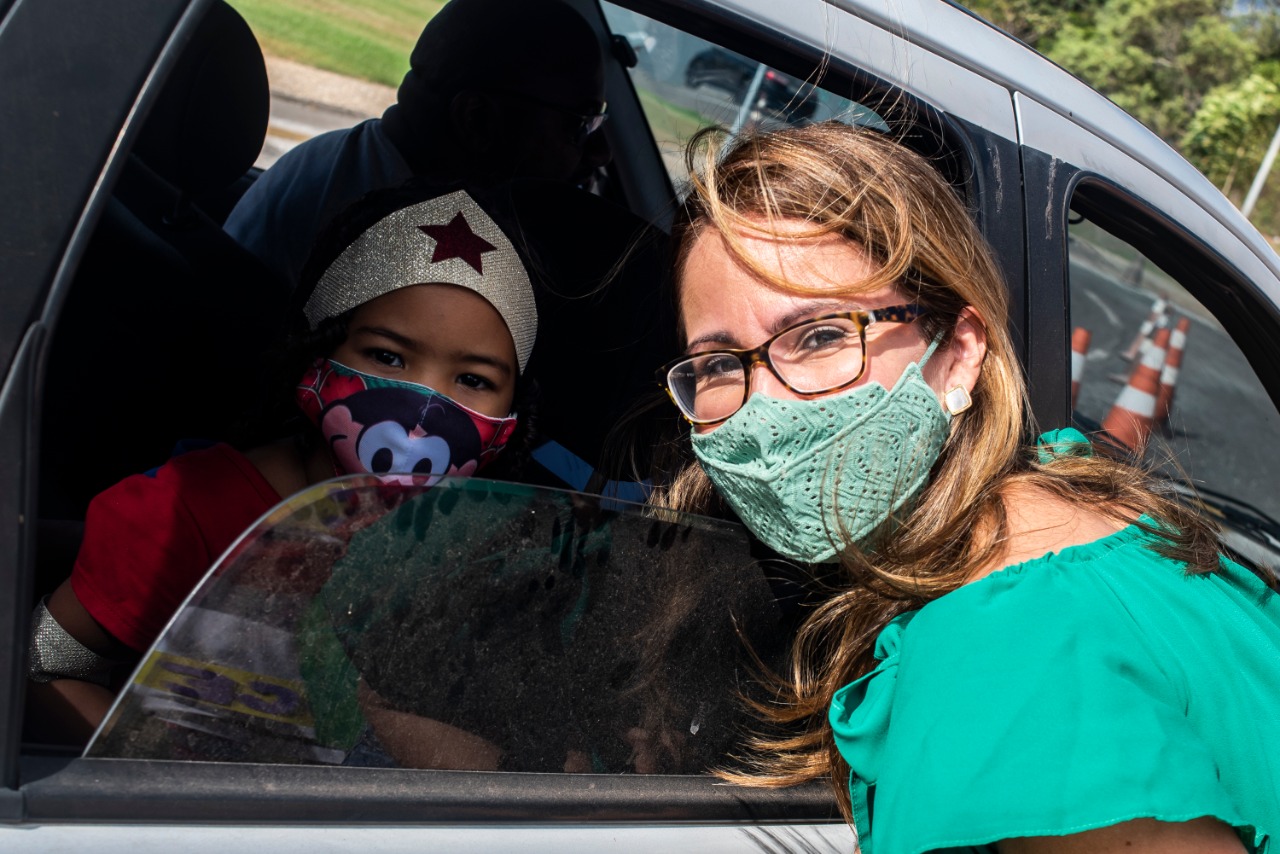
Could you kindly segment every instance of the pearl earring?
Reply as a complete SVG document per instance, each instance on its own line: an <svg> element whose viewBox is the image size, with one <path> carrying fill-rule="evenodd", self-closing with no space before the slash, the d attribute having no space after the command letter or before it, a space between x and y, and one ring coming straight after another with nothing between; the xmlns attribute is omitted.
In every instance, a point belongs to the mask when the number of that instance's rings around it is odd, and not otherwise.
<svg viewBox="0 0 1280 854"><path fill-rule="evenodd" d="M972 399L966 389L961 386L956 386L944 393L943 402L944 408L953 416L968 410L972 405Z"/></svg>

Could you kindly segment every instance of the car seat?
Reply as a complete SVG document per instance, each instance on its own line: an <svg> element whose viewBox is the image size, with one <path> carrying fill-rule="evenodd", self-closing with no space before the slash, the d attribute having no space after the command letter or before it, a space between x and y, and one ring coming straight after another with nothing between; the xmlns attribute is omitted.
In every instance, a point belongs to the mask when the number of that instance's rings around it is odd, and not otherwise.
<svg viewBox="0 0 1280 854"><path fill-rule="evenodd" d="M237 417L254 402L265 353L279 331L287 298L285 288L254 257L237 245L202 208L202 199L213 198L220 207L253 164L265 137L270 99L262 50L242 17L223 2L212 3L169 75L144 124L87 250L57 321L48 355L41 432L40 518L80 520L91 497L120 479L163 463L178 440L188 437L223 438Z"/></svg>

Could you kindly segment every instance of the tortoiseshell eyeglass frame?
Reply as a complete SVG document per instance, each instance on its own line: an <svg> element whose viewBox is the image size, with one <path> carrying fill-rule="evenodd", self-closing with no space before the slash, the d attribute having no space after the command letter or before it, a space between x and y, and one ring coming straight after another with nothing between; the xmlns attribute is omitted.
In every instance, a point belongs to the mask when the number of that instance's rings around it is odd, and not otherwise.
<svg viewBox="0 0 1280 854"><path fill-rule="evenodd" d="M655 377L686 420L697 426L707 426L720 423L731 417L745 404L750 394L750 379L752 368L763 364L788 389L798 395L809 397L826 394L844 389L858 381L866 370L866 328L874 322L910 323L926 313L928 309L913 303L866 310L852 310L819 315L797 322L780 331L756 347L748 349L722 349L705 351L679 357L657 369ZM851 320L857 325L862 352L861 364L858 371L852 378L831 387L815 390L802 390L791 385L774 366L767 352L774 342L798 328L823 321L836 319ZM736 357L742 365L744 378L742 399L734 410L720 419L699 419L684 406L672 391L670 377L673 371L689 362L711 355L724 355Z"/></svg>

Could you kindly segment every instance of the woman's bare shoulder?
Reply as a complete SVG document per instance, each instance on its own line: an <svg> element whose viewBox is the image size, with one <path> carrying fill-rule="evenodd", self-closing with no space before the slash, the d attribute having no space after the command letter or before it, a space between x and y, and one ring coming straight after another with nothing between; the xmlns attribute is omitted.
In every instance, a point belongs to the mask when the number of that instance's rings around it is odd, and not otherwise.
<svg viewBox="0 0 1280 854"><path fill-rule="evenodd" d="M1005 536L996 552L970 579L975 580L1000 569L1040 557L1050 552L1056 552L1068 547L1090 543L1121 530L1127 524L1092 506L1070 501L1032 487L1021 487L1010 490L1004 497L1007 524Z"/></svg>

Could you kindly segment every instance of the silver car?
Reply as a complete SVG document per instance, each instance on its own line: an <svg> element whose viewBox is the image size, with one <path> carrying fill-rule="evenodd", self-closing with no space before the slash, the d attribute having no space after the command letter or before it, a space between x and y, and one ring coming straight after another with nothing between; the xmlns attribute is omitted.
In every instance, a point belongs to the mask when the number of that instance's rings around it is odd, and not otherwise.
<svg viewBox="0 0 1280 854"><path fill-rule="evenodd" d="M0 851L220 852L234 846L293 853L365 847L382 851L842 851L855 845L827 786L753 790L726 785L709 771L731 765L752 722L740 699L760 690L751 655L775 661L804 602L804 583L729 522L652 515L633 502L638 485L604 468L604 435L675 347L670 316L655 287L662 253L637 253L640 272L611 281L609 298L572 307L601 333L547 357L620 376L613 399L550 386L542 476L520 485L468 480L421 491L353 477L321 484L277 506L226 554L129 677L109 718L87 747L47 744L24 715L26 641L33 602L69 573L88 495L163 458L173 437L214 416L182 392L229 331L251 345L270 336L262 320L280 301L218 226L249 181L268 115L257 45L225 51L207 29L222 0L0 0L0 238L5 284L0 290L0 519L0 627ZM1152 443L1176 488L1222 521L1226 545L1245 561L1280 568L1280 413L1280 259L1247 220L1197 171L1133 118L1031 49L944 0L622 0L566 0L590 21L606 51L611 161L593 180L602 207L568 212L599 258L581 279L597 284L638 233L662 243L682 176L681 144L702 125L841 120L885 132L927 155L965 197L1007 277L1034 414L1043 426L1103 427L1127 383L1144 323L1182 331L1175 395ZM399 697L407 715L503 744L497 767L467 759L410 768L358 711L362 684ZM729 51L795 82L805 109L758 111L760 92L688 86L689 62L710 49ZM231 382L219 401L247 392Z"/></svg>

